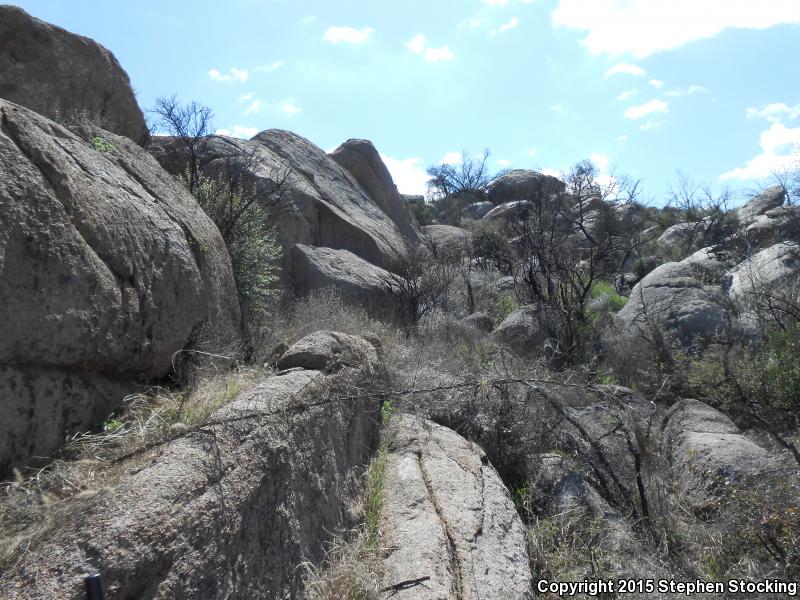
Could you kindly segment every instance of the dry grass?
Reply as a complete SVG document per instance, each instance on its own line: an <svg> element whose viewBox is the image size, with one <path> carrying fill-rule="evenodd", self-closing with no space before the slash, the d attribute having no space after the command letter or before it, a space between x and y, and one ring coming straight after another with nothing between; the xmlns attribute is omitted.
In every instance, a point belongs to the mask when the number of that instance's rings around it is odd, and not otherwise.
<svg viewBox="0 0 800 600"><path fill-rule="evenodd" d="M350 533L352 539L339 538L330 543L322 568L306 563L305 599L310 600L379 600L381 582L380 557L376 550L369 542L369 535L364 527Z"/></svg>
<svg viewBox="0 0 800 600"><path fill-rule="evenodd" d="M213 412L256 383L263 374L257 369L245 368L221 374L214 371L195 374L191 390L181 391L156 388L126 398L124 410L107 420L102 432L78 434L68 441L59 458L40 470L24 474L16 471L14 480L0 487L0 571L13 571L13 566L39 537L63 521L66 515L81 510L89 498L109 490L119 479L142 463L149 455L144 449L154 447L207 420Z"/></svg>

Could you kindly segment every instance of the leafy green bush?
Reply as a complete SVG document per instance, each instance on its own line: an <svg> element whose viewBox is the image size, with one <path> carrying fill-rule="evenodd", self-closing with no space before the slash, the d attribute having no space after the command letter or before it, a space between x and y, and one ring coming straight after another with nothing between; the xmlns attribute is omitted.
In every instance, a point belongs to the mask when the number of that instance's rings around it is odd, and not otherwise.
<svg viewBox="0 0 800 600"><path fill-rule="evenodd" d="M590 300L604 298L608 307L614 312L618 312L626 305L628 298L621 295L617 292L612 284L602 280L598 280L593 286L589 294Z"/></svg>
<svg viewBox="0 0 800 600"><path fill-rule="evenodd" d="M270 221L269 209L254 192L223 179L218 179L197 173L194 194L200 205L218 227L228 249L241 305L248 321L257 321L270 313L276 295L280 261L282 250Z"/></svg>
<svg viewBox="0 0 800 600"><path fill-rule="evenodd" d="M434 206L426 202L417 202L415 203L409 203L409 207L411 212L417 220L418 224L422 226L435 224L437 215Z"/></svg>

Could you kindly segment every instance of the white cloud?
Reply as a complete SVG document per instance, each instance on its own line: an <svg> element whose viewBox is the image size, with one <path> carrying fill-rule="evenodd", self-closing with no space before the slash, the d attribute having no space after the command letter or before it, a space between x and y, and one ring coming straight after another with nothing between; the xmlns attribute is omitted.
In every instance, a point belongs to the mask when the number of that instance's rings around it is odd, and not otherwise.
<svg viewBox="0 0 800 600"><path fill-rule="evenodd" d="M503 168L506 168L510 166L511 162L510 160L506 159L498 159L495 161L497 165Z"/></svg>
<svg viewBox="0 0 800 600"><path fill-rule="evenodd" d="M258 99L254 99L244 111L244 115L246 116L250 114L257 113L262 109L263 105L262 101Z"/></svg>
<svg viewBox="0 0 800 600"><path fill-rule="evenodd" d="M789 106L784 103L772 103L757 108L751 107L746 109L746 115L748 119L757 118L762 118L772 123L776 123L781 122L784 118L791 120L800 117L800 103L793 106Z"/></svg>
<svg viewBox="0 0 800 600"><path fill-rule="evenodd" d="M627 134L623 134L623 135L618 136L617 140L621 143L623 143L628 140L628 136Z"/></svg>
<svg viewBox="0 0 800 600"><path fill-rule="evenodd" d="M491 6L503 6L507 4L509 0L482 0L483 4Z"/></svg>
<svg viewBox="0 0 800 600"><path fill-rule="evenodd" d="M426 38L421 32L409 40L404 44L406 48L415 54L420 54L424 52L426 43Z"/></svg>
<svg viewBox="0 0 800 600"><path fill-rule="evenodd" d="M518 26L520 22L516 16L513 16L507 21L503 23L496 29L491 32L492 35L496 35L504 32L514 28Z"/></svg>
<svg viewBox="0 0 800 600"><path fill-rule="evenodd" d="M252 138L260 131L254 127L248 127L240 125L234 125L229 128L222 128L215 131L215 135L221 135L246 139Z"/></svg>
<svg viewBox="0 0 800 600"><path fill-rule="evenodd" d="M665 94L666 96L675 97L687 96L697 94L707 94L711 91L702 86L696 85L691 85L686 88L678 88L671 90L666 91Z"/></svg>
<svg viewBox="0 0 800 600"><path fill-rule="evenodd" d="M649 84L654 87L658 89L659 89L664 86L664 82L660 80L654 78L649 80Z"/></svg>
<svg viewBox="0 0 800 600"><path fill-rule="evenodd" d="M246 93L239 96L237 100L237 102L242 103L252 100L254 97L254 93L250 92L251 93Z"/></svg>
<svg viewBox="0 0 800 600"><path fill-rule="evenodd" d="M772 0L757 2L749 0L621 0L561 0L551 15L552 24L579 30L586 34L582 41L592 54L606 54L614 56L626 53L642 58L657 52L674 49L694 40L712 38L727 29L733 28L762 30L779 24L800 22L800 3L795 0Z"/></svg>
<svg viewBox="0 0 800 600"><path fill-rule="evenodd" d="M399 191L406 194L425 194L427 191L427 182L430 178L427 173L422 158L416 157L401 159L396 159L381 153L381 158L389 171Z"/></svg>
<svg viewBox="0 0 800 600"><path fill-rule="evenodd" d="M607 78L619 74L629 74L635 76L642 76L646 75L646 71L639 66L628 63L618 63L610 68L604 73L604 77Z"/></svg>
<svg viewBox="0 0 800 600"><path fill-rule="evenodd" d="M759 143L762 152L749 160L744 167L736 168L722 174L719 179L750 180L764 178L770 176L772 172L794 167L800 162L800 127L788 128L784 125L779 123L773 123L769 128L761 133Z"/></svg>
<svg viewBox="0 0 800 600"><path fill-rule="evenodd" d="M654 99L638 106L629 107L622 115L626 118L636 120L648 115L664 113L668 112L668 103L661 100Z"/></svg>
<svg viewBox="0 0 800 600"><path fill-rule="evenodd" d="M562 176L562 172L556 169L546 167L539 169L542 174L558 178L560 179Z"/></svg>
<svg viewBox="0 0 800 600"><path fill-rule="evenodd" d="M237 82L244 83L248 78L249 74L247 69L241 69L233 67L228 72L223 74L220 70L213 68L208 71L209 78L219 82L225 82L230 83Z"/></svg>
<svg viewBox="0 0 800 600"><path fill-rule="evenodd" d="M281 68L285 65L284 61L280 60L276 60L266 65L260 65L253 68L253 72L273 72Z"/></svg>
<svg viewBox="0 0 800 600"><path fill-rule="evenodd" d="M568 111L567 107L562 104L551 105L551 110L556 114L560 116L562 116L566 115Z"/></svg>
<svg viewBox="0 0 800 600"><path fill-rule="evenodd" d="M598 168L601 173L606 173L609 165L610 161L608 157L602 154L598 153L592 153L589 158L592 163Z"/></svg>
<svg viewBox="0 0 800 600"><path fill-rule="evenodd" d="M536 156L537 152L537 151L536 147L531 147L528 151L528 155L533 158L534 157Z"/></svg>
<svg viewBox="0 0 800 600"><path fill-rule="evenodd" d="M323 40L336 44L340 42L351 44L360 44L366 42L370 35L375 29L367 27L360 29L344 26L345 27L334 26L328 28L323 35Z"/></svg>
<svg viewBox="0 0 800 600"><path fill-rule="evenodd" d="M302 112L302 108L296 105L294 99L288 99L277 103L276 107L281 111L290 116L293 116Z"/></svg>
<svg viewBox="0 0 800 600"><path fill-rule="evenodd" d="M449 152L444 155L440 161L440 164L456 165L462 162L462 152Z"/></svg>
<svg viewBox="0 0 800 600"><path fill-rule="evenodd" d="M316 15L309 14L305 16L300 20L300 25L303 26L307 26L316 21L317 19Z"/></svg>
<svg viewBox="0 0 800 600"><path fill-rule="evenodd" d="M456 55L451 51L447 45L443 46L438 48L426 48L425 53L425 60L429 62L436 62L444 60L452 60Z"/></svg>
<svg viewBox="0 0 800 600"><path fill-rule="evenodd" d="M414 54L422 55L425 60L429 62L436 62L444 60L452 60L456 55L451 51L447 45L436 48L427 46L426 37L421 33L419 33L405 43L405 47Z"/></svg>
<svg viewBox="0 0 800 600"><path fill-rule="evenodd" d="M637 128L641 131L645 131L656 130L662 126L664 122L660 120L649 120L642 124Z"/></svg>
<svg viewBox="0 0 800 600"><path fill-rule="evenodd" d="M637 89L629 89L619 94L615 99L619 101L624 101L628 99L637 93Z"/></svg>

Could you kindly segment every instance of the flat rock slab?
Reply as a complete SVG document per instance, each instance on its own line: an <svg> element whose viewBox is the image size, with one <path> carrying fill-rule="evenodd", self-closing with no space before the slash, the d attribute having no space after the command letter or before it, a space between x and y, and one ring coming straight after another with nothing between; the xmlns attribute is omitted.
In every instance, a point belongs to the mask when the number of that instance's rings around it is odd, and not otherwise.
<svg viewBox="0 0 800 600"><path fill-rule="evenodd" d="M381 518L381 533L385 550L383 559L386 594L396 600L465 600L495 598L507 600L532 598L531 577L526 540L526 532L505 486L481 449L449 429L410 415L401 414L393 417L387 433L390 437L390 449L385 468L385 498Z"/></svg>

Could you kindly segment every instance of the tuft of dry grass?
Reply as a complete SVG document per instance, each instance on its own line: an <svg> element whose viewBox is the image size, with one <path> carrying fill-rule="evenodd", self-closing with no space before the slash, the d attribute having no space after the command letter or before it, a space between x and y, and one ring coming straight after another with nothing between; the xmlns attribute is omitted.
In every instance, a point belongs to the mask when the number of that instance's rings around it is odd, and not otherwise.
<svg viewBox="0 0 800 600"><path fill-rule="evenodd" d="M192 387L186 391L155 388L126 397L123 410L107 419L101 432L77 434L69 439L59 458L43 468L31 473L16 472L13 481L0 485L0 571L13 571L14 566L37 539L64 520L65 515L81 510L92 496L108 492L113 484L148 458L149 453L142 451L154 447L204 422L219 408L231 401L240 393L253 386L264 375L260 369L240 368L223 374L213 370L194 374Z"/></svg>

